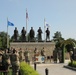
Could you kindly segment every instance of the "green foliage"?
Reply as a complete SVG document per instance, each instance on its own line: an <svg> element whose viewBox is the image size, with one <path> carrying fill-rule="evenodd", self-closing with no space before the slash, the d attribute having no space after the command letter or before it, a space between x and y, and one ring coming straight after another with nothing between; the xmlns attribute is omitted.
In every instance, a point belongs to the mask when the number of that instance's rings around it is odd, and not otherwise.
<svg viewBox="0 0 76 75"><path fill-rule="evenodd" d="M60 34L62 33L58 31L55 33L54 34L53 38L59 38L63 35Z"/></svg>
<svg viewBox="0 0 76 75"><path fill-rule="evenodd" d="M76 67L76 61L73 61L73 63L69 62L68 65L68 66L75 67Z"/></svg>
<svg viewBox="0 0 76 75"><path fill-rule="evenodd" d="M5 32L0 32L0 48L7 48L7 33Z"/></svg>
<svg viewBox="0 0 76 75"><path fill-rule="evenodd" d="M21 75L39 75L37 71L34 70L31 66L24 62L21 62L20 65L20 69Z"/></svg>
<svg viewBox="0 0 76 75"><path fill-rule="evenodd" d="M73 50L74 47L76 47L76 43L75 40L70 38L71 39L64 40L61 44L62 47L64 45L66 49L67 52L71 52L69 51Z"/></svg>
<svg viewBox="0 0 76 75"><path fill-rule="evenodd" d="M53 39L55 42L59 42L65 39L61 37L63 36L62 35L61 32L57 31L58 32L54 33Z"/></svg>
<svg viewBox="0 0 76 75"><path fill-rule="evenodd" d="M55 43L55 46L56 50L61 49L63 50L64 46L62 47L61 45L64 40L64 38L62 38L61 32L57 31L58 32L54 33L53 39Z"/></svg>

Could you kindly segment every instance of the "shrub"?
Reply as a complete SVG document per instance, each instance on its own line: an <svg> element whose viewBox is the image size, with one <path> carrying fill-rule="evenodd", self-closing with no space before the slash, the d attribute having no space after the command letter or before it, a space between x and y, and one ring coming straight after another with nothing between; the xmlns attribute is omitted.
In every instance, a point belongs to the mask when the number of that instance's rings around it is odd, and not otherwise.
<svg viewBox="0 0 76 75"><path fill-rule="evenodd" d="M28 64L24 62L21 62L20 65L20 71L21 75L39 75L37 71L36 71Z"/></svg>
<svg viewBox="0 0 76 75"><path fill-rule="evenodd" d="M76 67L76 61L73 61L73 63L69 62L68 65L69 66Z"/></svg>

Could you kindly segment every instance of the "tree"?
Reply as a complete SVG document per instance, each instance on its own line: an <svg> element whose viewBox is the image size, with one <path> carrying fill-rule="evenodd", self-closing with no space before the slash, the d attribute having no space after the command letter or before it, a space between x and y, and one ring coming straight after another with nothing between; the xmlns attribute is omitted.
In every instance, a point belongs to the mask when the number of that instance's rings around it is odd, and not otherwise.
<svg viewBox="0 0 76 75"><path fill-rule="evenodd" d="M62 33L58 31L55 33L54 34L53 38L59 38L63 35L60 34Z"/></svg>
<svg viewBox="0 0 76 75"><path fill-rule="evenodd" d="M7 48L7 33L5 32L0 32L0 48Z"/></svg>
<svg viewBox="0 0 76 75"><path fill-rule="evenodd" d="M58 32L54 33L53 39L55 42L56 43L55 46L56 49L61 48L61 44L64 40L64 38L62 38L61 32L57 31Z"/></svg>

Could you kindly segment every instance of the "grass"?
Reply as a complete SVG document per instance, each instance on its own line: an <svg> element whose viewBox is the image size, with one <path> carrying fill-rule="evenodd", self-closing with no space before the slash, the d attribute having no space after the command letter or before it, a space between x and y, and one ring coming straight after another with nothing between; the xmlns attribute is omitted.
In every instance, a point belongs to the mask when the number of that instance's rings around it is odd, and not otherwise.
<svg viewBox="0 0 76 75"><path fill-rule="evenodd" d="M32 67L28 64L24 62L21 62L20 65L20 71L21 75L39 75L39 73L32 68L34 67ZM12 75L12 69L10 67L8 75ZM1 75L1 72L0 74ZM3 75L3 74L2 73L2 75Z"/></svg>
<svg viewBox="0 0 76 75"><path fill-rule="evenodd" d="M24 62L21 62L20 65L20 69L21 75L39 75L37 71L36 71L28 64Z"/></svg>

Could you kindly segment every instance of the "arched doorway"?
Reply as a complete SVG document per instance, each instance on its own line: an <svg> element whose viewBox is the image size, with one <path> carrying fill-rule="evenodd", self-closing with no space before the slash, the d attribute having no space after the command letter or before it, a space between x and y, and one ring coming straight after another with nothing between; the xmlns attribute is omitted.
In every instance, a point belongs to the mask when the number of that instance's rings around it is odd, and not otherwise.
<svg viewBox="0 0 76 75"><path fill-rule="evenodd" d="M61 45L63 50L62 51L62 61L64 64L65 60L65 47L69 53L71 59L71 55L70 53L72 50L74 54L74 51L76 51L74 48L76 48L76 46L75 42L69 39L64 41L63 41Z"/></svg>

